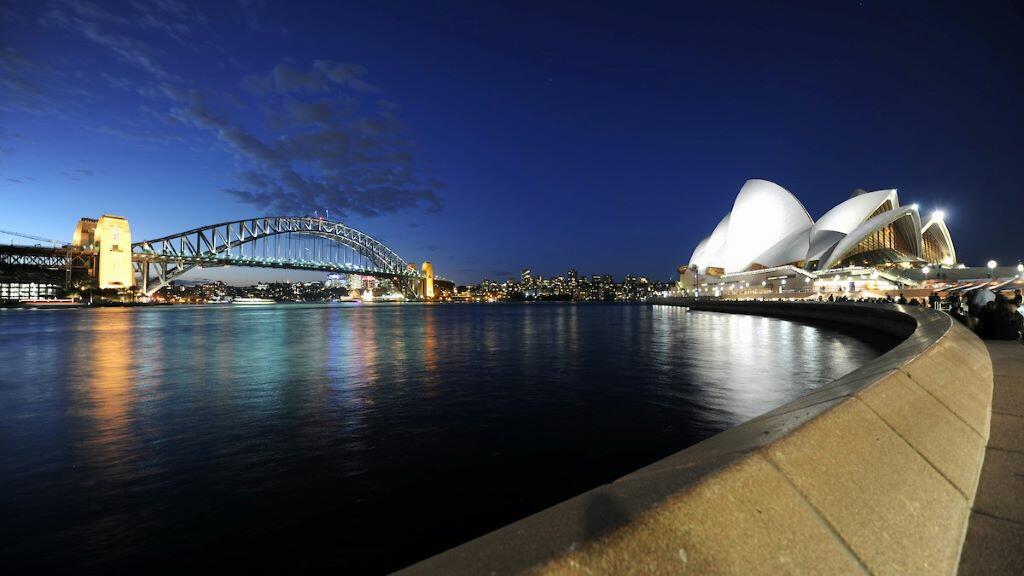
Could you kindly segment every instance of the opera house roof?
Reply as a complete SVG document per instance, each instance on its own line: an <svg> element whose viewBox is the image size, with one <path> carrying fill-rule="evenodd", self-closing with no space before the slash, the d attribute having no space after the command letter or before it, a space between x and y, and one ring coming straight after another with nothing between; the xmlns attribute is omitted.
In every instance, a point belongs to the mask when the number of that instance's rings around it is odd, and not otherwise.
<svg viewBox="0 0 1024 576"><path fill-rule="evenodd" d="M701 273L725 274L788 265L794 265L817 271L847 266L881 266L938 264L951 265L956 262L955 249L941 213L936 213L923 225L916 205L900 206L897 191L892 189L869 192L858 190L850 198L831 209L815 221L796 197L783 187L765 180L751 179L744 184L734 202L731 212L727 213L710 234L696 246L689 261Z"/></svg>

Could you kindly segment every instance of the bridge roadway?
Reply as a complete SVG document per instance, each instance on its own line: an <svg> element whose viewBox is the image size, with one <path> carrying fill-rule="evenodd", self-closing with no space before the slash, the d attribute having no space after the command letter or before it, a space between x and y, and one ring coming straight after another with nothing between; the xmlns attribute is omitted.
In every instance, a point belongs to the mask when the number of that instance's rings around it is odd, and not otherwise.
<svg viewBox="0 0 1024 576"><path fill-rule="evenodd" d="M307 217L264 217L214 224L159 238L132 243L131 259L137 285L148 296L192 268L237 266L307 270L364 275L395 280L409 293L426 276L386 246L368 235L339 222ZM104 257L94 246L73 246L53 247L0 245L0 266L27 269L40 269L66 272L69 280L73 271L97 271L97 260Z"/></svg>
<svg viewBox="0 0 1024 576"><path fill-rule="evenodd" d="M215 255L176 255L132 253L132 262L137 263L175 262L193 266L197 268L239 266L319 271L389 278L404 276L382 271L355 266L349 263L339 263L327 261L311 261L241 256L230 257L224 254ZM0 245L0 266L17 266L34 267L62 271L69 269L74 270L91 270L94 266L93 260L97 257L97 251L69 246L63 247L53 247L10 245ZM419 278L419 274L408 274L413 278Z"/></svg>

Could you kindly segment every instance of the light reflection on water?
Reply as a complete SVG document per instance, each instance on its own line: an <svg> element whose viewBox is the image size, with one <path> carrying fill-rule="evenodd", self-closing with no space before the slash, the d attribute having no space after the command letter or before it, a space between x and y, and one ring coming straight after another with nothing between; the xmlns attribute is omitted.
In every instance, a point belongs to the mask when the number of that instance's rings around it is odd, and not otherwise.
<svg viewBox="0 0 1024 576"><path fill-rule="evenodd" d="M0 558L41 568L192 570L224 562L248 572L347 570L379 572L395 569L617 477L808 392L872 359L879 351L848 336L811 326L752 316L689 312L671 306L549 305L193 307L2 312L0 322Z"/></svg>

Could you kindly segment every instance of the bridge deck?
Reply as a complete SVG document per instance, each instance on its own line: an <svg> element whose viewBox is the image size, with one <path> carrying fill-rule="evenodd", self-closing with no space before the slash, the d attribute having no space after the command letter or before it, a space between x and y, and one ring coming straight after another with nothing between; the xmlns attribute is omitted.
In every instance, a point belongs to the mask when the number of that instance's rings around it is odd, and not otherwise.
<svg viewBox="0 0 1024 576"><path fill-rule="evenodd" d="M994 379L990 436L976 496L961 557L959 574L1024 574L1024 346L1016 342L987 341L987 345L993 365Z"/></svg>

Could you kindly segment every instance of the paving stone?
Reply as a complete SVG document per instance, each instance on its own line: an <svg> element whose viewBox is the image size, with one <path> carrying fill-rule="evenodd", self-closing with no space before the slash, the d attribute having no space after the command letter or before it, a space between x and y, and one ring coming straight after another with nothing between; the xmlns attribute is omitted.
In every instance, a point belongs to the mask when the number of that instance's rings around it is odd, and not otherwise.
<svg viewBox="0 0 1024 576"><path fill-rule="evenodd" d="M975 509L989 515L1024 524L1024 453L1013 452L990 447L986 452L985 461L974 504Z"/></svg>
<svg viewBox="0 0 1024 576"><path fill-rule="evenodd" d="M971 514L958 572L962 576L988 575L995 576L1018 576L1024 573L1024 525L988 516L975 512Z"/></svg>
<svg viewBox="0 0 1024 576"><path fill-rule="evenodd" d="M992 415L992 423L990 436L988 445L992 447L1024 453L1024 416L998 413L994 411Z"/></svg>
<svg viewBox="0 0 1024 576"><path fill-rule="evenodd" d="M1016 376L1002 375L997 375L994 377L993 400L993 410L1003 413L1020 415L1024 417L1024 369L1021 374Z"/></svg>
<svg viewBox="0 0 1024 576"><path fill-rule="evenodd" d="M1024 373L1024 347L1020 343L1009 341L986 341L987 348L993 363L993 370L997 375L1018 376ZM1020 383L1024 387L1024 380Z"/></svg>

